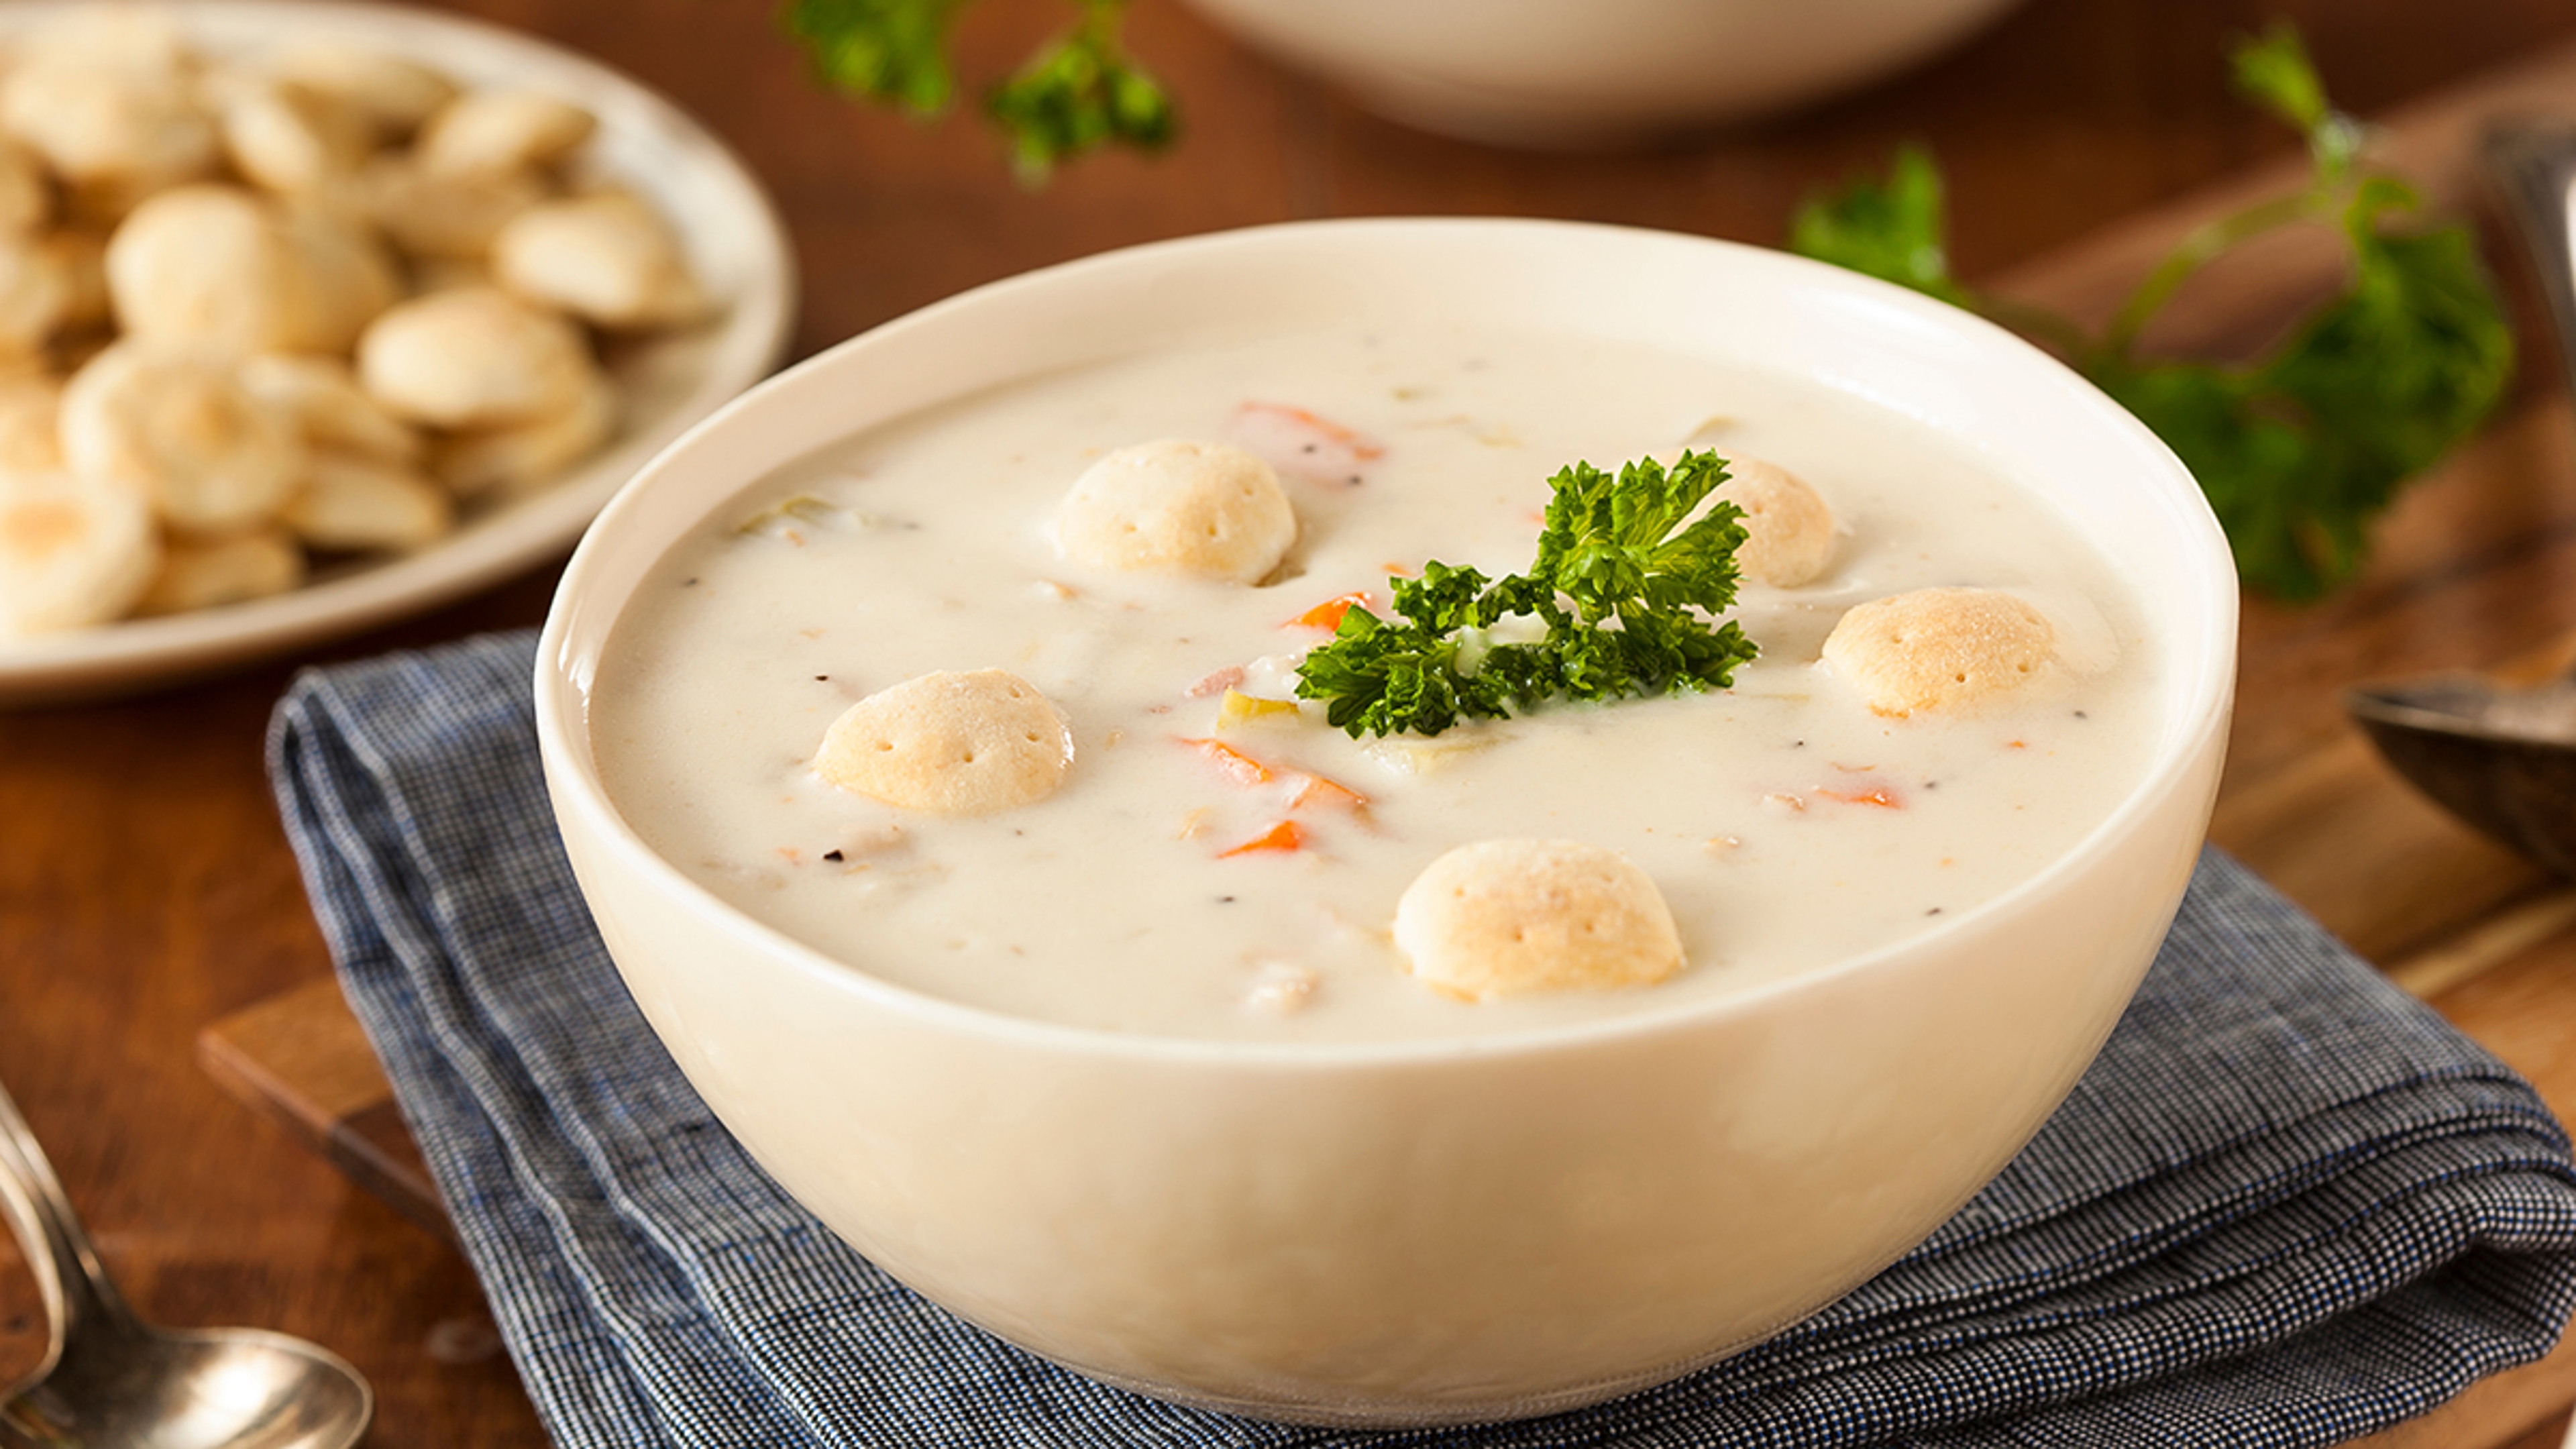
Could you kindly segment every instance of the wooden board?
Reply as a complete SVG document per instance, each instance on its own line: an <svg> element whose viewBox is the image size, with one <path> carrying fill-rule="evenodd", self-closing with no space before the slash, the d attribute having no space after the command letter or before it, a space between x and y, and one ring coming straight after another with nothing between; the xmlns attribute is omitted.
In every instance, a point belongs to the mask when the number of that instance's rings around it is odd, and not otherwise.
<svg viewBox="0 0 2576 1449"><path fill-rule="evenodd" d="M2302 609L2248 600L2238 718L2212 837L2533 1081L2563 1120L2576 1114L2576 891L2456 824L2390 773L2341 713L2339 691L2362 679L2426 668L2560 660L2576 635L2576 427L2516 249L2499 242L2492 256L2525 323L2527 374L2518 405L2496 428L2401 501L2367 575L2327 604ZM203 1066L229 1089L434 1232L446 1222L387 1086L333 983L325 979L210 1024L198 1041ZM2475 141L2495 118L2528 114L2576 115L2576 49L2558 49L2385 118L2376 149L2441 205L2486 211ZM2299 167L2287 161L2157 210L1991 283L1997 292L2092 320L2106 315L2158 255L2197 225L2296 183ZM2314 238L2284 238L2195 281L2151 335L2157 346L2218 356L2254 349L2337 283L2335 251ZM2576 1392L2576 1341L2541 1363L2487 1380L2434 1414L2367 1441L2381 1448L2535 1449L2554 1442ZM2456 641L2474 636L2484 657L2462 657ZM2510 618L2511 630L2456 624Z"/></svg>
<svg viewBox="0 0 2576 1449"><path fill-rule="evenodd" d="M432 1232L452 1239L454 1233L415 1141L401 1117L393 1089L334 978L324 976L217 1021L198 1037L200 1065L228 1090L322 1154L365 1187Z"/></svg>

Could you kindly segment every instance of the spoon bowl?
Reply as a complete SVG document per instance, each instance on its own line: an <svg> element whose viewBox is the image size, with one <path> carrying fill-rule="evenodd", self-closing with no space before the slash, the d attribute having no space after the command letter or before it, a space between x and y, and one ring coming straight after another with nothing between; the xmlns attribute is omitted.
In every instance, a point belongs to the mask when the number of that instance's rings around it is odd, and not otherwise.
<svg viewBox="0 0 2576 1449"><path fill-rule="evenodd" d="M134 1314L106 1273L39 1144L5 1089L0 1089L0 1196L50 1312L49 1348L33 1375L0 1395L0 1445L71 1449L150 1445L150 1449L350 1449L372 1418L373 1395L366 1381L341 1358L302 1340L259 1329L164 1330Z"/></svg>
<svg viewBox="0 0 2576 1449"><path fill-rule="evenodd" d="M2561 875L2576 879L2576 669L2536 686L2463 670L2362 685L2346 694L2346 709L2398 774L2462 820ZM2487 133L2482 152L2538 272L2568 379L2576 383L2576 122L2505 123Z"/></svg>
<svg viewBox="0 0 2576 1449"><path fill-rule="evenodd" d="M2563 876L2576 879L2576 674L2537 686L2512 686L2480 673L2456 672L2359 687L2347 695L2347 709L2391 765L2418 788L2474 827Z"/></svg>

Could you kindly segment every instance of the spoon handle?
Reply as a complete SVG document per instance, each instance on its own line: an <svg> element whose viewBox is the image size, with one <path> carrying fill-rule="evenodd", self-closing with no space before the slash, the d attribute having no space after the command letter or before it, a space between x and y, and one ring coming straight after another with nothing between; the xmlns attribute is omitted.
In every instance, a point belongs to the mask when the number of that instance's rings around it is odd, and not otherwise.
<svg viewBox="0 0 2576 1449"><path fill-rule="evenodd" d="M2505 205L2527 251L2543 293L2561 359L2563 383L2576 392L2576 123L2536 119L2502 122L2489 129L2482 139L2483 157L2502 194ZM2571 660L2562 678L2576 686L2576 660Z"/></svg>
<svg viewBox="0 0 2576 1449"><path fill-rule="evenodd" d="M113 1330L134 1323L133 1314L105 1272L48 1159L5 1086L0 1086L0 1198L46 1300L52 1325L47 1363L58 1357L65 1342L79 1334Z"/></svg>
<svg viewBox="0 0 2576 1449"><path fill-rule="evenodd" d="M2532 120L2500 123L2483 136L2483 155L2529 255L2543 291L2560 352L2564 380L2576 386L2576 238L2570 237L2576 223L2576 125L2561 121Z"/></svg>

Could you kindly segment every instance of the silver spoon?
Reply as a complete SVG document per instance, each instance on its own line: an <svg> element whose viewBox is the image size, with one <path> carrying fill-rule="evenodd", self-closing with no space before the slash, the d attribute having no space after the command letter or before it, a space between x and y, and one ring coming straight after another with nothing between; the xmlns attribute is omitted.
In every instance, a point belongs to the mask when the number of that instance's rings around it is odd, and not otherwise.
<svg viewBox="0 0 2576 1449"><path fill-rule="evenodd" d="M2564 876L2576 879L2576 671L2538 685L2515 686L2482 674L2462 671L2362 685L2346 694L2346 707L2390 764L2420 790L2475 827ZM2499 126L2487 134L2482 151L2537 268L2568 380L2576 386L2576 122L2529 122Z"/></svg>
<svg viewBox="0 0 2576 1449"><path fill-rule="evenodd" d="M23 1449L349 1449L372 1419L373 1395L366 1381L342 1359L311 1344L278 1333L242 1328L178 1331L158 1329L136 1316L109 1279L47 1159L5 1088L0 1088L0 1195L52 1320L48 1351L33 1375L0 1397L0 1445Z"/></svg>

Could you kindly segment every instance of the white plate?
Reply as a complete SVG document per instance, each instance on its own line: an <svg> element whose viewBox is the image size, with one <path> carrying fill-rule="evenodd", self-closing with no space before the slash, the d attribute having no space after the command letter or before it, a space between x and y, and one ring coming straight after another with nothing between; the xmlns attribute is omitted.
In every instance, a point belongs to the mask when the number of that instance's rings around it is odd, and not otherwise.
<svg viewBox="0 0 2576 1449"><path fill-rule="evenodd" d="M253 55L289 40L327 39L363 44L429 64L469 84L522 84L579 103L596 114L601 128L584 155L591 167L649 196L679 231L699 275L725 306L715 323L620 351L614 361L628 413L619 436L553 487L469 519L457 532L419 553L330 575L287 594L239 605L0 643L0 708L128 692L279 654L431 608L520 572L566 550L608 498L642 462L692 424L775 367L788 340L797 292L793 256L771 202L741 162L705 128L664 98L604 66L523 34L428 11L339 0L200 0L161 7L206 53ZM0 5L0 41L71 10L95 8L98 0L8 0Z"/></svg>

